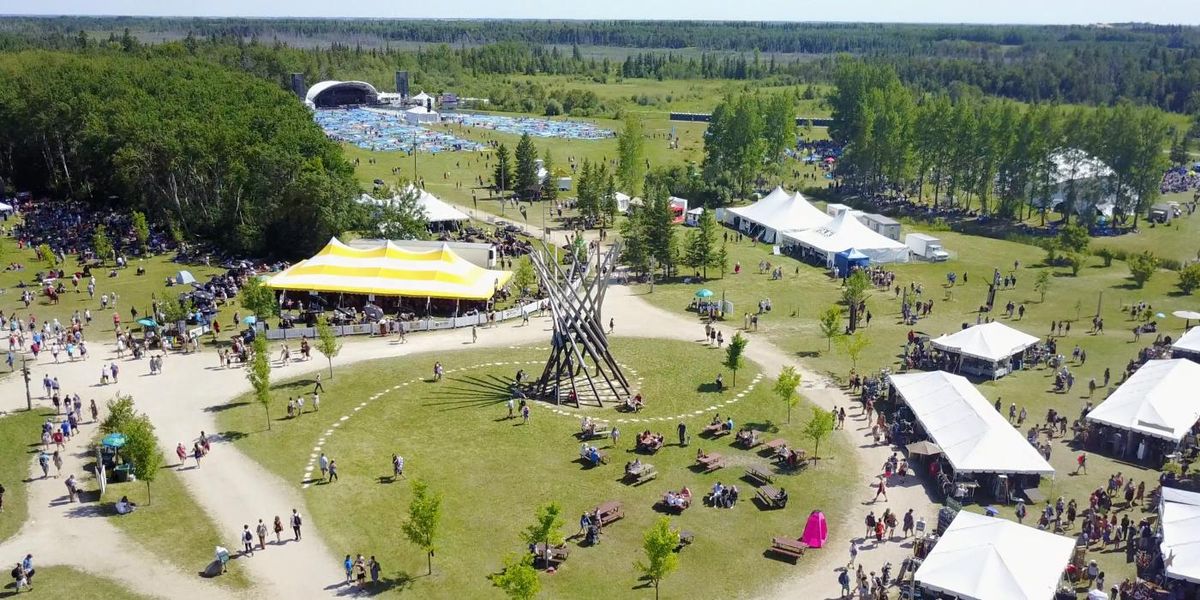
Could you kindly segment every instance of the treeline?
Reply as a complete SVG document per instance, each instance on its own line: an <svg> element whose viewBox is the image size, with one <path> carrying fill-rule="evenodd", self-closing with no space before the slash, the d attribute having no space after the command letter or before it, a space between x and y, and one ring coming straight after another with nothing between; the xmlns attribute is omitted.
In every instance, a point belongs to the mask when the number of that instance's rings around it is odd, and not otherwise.
<svg viewBox="0 0 1200 600"><path fill-rule="evenodd" d="M242 73L183 57L66 54L39 51L0 55L0 174L18 188L56 197L69 197L94 203L139 209L185 238L213 242L234 253L287 257L306 256L334 235L360 226L363 214L354 201L358 191L351 167L315 124L307 110L278 87Z"/></svg>
<svg viewBox="0 0 1200 600"><path fill-rule="evenodd" d="M1163 112L1122 102L1111 108L1062 107L1051 103L1025 107L1006 100L988 99L978 95L923 94L904 86L892 68L848 60L842 62L830 101L834 118L829 135L847 147L837 171L851 184L870 192L889 190L916 193L931 191L935 202L1004 217L1021 217L1061 190L1068 218L1073 211L1088 219L1095 218L1095 204L1104 196L1114 197L1117 220L1144 212L1158 195L1162 175L1169 162L1162 151L1173 134ZM1092 156L1113 170L1110 176L1093 177Z"/></svg>
<svg viewBox="0 0 1200 600"><path fill-rule="evenodd" d="M851 24L539 21L440 21L277 19L132 19L57 17L0 19L0 48L46 47L63 49L80 46L80 31L107 32L108 42L125 45L142 35L155 39L184 39L165 45L221 59L225 64L284 81L288 71L303 72L312 79L354 76L390 90L393 70L411 69L416 84L431 87L466 86L482 74L581 74L602 81L615 76L666 79L780 79L784 83L831 81L837 73L837 54L850 53L870 62L891 65L904 83L927 92L956 87L1027 102L1055 102L1111 105L1123 99L1176 112L1200 113L1200 28L1144 25L1101 27L1065 26L958 26ZM614 60L585 56L579 46L611 46L644 49ZM316 46L301 50L286 44ZM412 42L429 45L412 50Z"/></svg>

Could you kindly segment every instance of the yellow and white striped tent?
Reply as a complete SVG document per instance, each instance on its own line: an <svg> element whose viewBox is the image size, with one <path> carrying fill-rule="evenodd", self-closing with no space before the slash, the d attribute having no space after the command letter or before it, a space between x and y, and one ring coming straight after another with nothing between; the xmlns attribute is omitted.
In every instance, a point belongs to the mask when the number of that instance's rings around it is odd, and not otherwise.
<svg viewBox="0 0 1200 600"><path fill-rule="evenodd" d="M328 244L312 258L300 262L267 280L266 286L278 290L332 292L425 298L476 300L487 300L512 277L512 272L482 268L460 257L447 245L427 250L408 250L400 248L390 242L374 248L364 249L353 248L333 237Z"/></svg>

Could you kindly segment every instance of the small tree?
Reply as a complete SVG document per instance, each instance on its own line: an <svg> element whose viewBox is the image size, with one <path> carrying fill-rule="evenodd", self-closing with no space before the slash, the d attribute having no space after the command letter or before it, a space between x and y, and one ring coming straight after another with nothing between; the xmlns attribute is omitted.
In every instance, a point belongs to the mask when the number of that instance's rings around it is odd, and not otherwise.
<svg viewBox="0 0 1200 600"><path fill-rule="evenodd" d="M795 390L801 382L802 378L801 374L791 365L783 367L773 389L775 393L785 404L787 408L787 421L790 425L790 416L791 408L798 403L798 396Z"/></svg>
<svg viewBox="0 0 1200 600"><path fill-rule="evenodd" d="M122 395L108 401L106 406L108 414L100 425L100 431L105 434L114 433L122 433L126 424L133 420L137 416L132 397L127 395Z"/></svg>
<svg viewBox="0 0 1200 600"><path fill-rule="evenodd" d="M131 223L135 237L142 252L146 252L148 248L147 243L149 236L149 228L146 216L142 211L133 211L131 214Z"/></svg>
<svg viewBox="0 0 1200 600"><path fill-rule="evenodd" d="M122 432L125 436L126 442L122 452L132 463L132 471L136 478L146 483L147 491L147 504L150 504L150 485L161 469L163 462L163 456L159 448L159 444L153 425L145 415L137 415L124 425Z"/></svg>
<svg viewBox="0 0 1200 600"><path fill-rule="evenodd" d="M678 568L678 555L675 551L679 543L679 533L671 528L669 517L661 517L644 535L643 547L646 557L645 561L640 561L634 564L637 571L654 586L656 600L659 598L659 590L661 581Z"/></svg>
<svg viewBox="0 0 1200 600"><path fill-rule="evenodd" d="M745 348L748 343L748 339L738 332L730 339L729 344L726 348L726 357L724 365L733 372L732 382L736 387L736 374L743 364L743 356Z"/></svg>
<svg viewBox="0 0 1200 600"><path fill-rule="evenodd" d="M269 411L271 399L270 388L270 368L267 343L265 338L262 334L255 336L253 343L253 355L249 368L245 374L251 385L256 401L261 404L264 408L268 430L272 429Z"/></svg>
<svg viewBox="0 0 1200 600"><path fill-rule="evenodd" d="M36 250L37 256L50 268L55 268L58 264L58 258L57 256L48 244L43 243L38 246Z"/></svg>
<svg viewBox="0 0 1200 600"><path fill-rule="evenodd" d="M441 495L430 491L426 482L418 479L413 481L413 495L409 507L409 518L402 526L403 533L409 541L423 550L427 553L428 574L432 574L432 558L436 549L436 543L441 514Z"/></svg>
<svg viewBox="0 0 1200 600"><path fill-rule="evenodd" d="M537 510L534 524L530 525L521 535L525 542L532 545L539 544L544 544L548 546L556 546L563 543L565 538L561 530L565 523L562 513L562 507L556 502L551 502L541 506Z"/></svg>
<svg viewBox="0 0 1200 600"><path fill-rule="evenodd" d="M322 314L318 319L316 323L316 347L327 359L329 367L330 378L333 379L332 361L338 354L342 346L337 337L332 325L329 322L326 316Z"/></svg>
<svg viewBox="0 0 1200 600"><path fill-rule="evenodd" d="M498 574L491 575L491 581L509 597L514 600L530 600L538 595L541 589L540 582L533 564L533 555L525 554L519 557L511 554L504 559L504 569Z"/></svg>
<svg viewBox="0 0 1200 600"><path fill-rule="evenodd" d="M1179 279L1177 286L1184 295L1189 295L1195 290L1200 288L1200 263L1193 263L1184 267L1180 270L1178 275Z"/></svg>
<svg viewBox="0 0 1200 600"><path fill-rule="evenodd" d="M1063 255L1061 261L1062 259L1063 264L1069 268L1072 276L1077 276L1084 263L1084 259L1082 255L1074 252L1070 252Z"/></svg>
<svg viewBox="0 0 1200 600"><path fill-rule="evenodd" d="M1051 287L1052 283L1051 274L1047 271L1044 270L1039 272L1034 284L1034 289L1040 293L1040 302L1044 302L1047 293Z"/></svg>
<svg viewBox="0 0 1200 600"><path fill-rule="evenodd" d="M842 301L849 307L859 304L866 299L866 295L867 291L870 287L871 283L865 272L861 270L856 270L846 278L842 292Z"/></svg>
<svg viewBox="0 0 1200 600"><path fill-rule="evenodd" d="M534 295L534 290L538 283L536 274L529 259L522 257L518 261L511 280L521 296L527 295Z"/></svg>
<svg viewBox="0 0 1200 600"><path fill-rule="evenodd" d="M820 442L832 432L834 428L834 419L831 411L827 411L820 408L814 408L812 417L806 424L802 433L814 442L813 458L818 458L819 448Z"/></svg>
<svg viewBox="0 0 1200 600"><path fill-rule="evenodd" d="M1138 288L1142 288L1151 277L1157 269L1159 264L1159 259L1148 251L1142 253L1130 255L1127 260L1131 275Z"/></svg>
<svg viewBox="0 0 1200 600"><path fill-rule="evenodd" d="M862 352L870 345L870 338L865 335L860 331L856 331L855 333L850 335L839 338L839 344L842 350L852 362L852 368L857 371L857 362L861 356Z"/></svg>
<svg viewBox="0 0 1200 600"><path fill-rule="evenodd" d="M841 328L842 309L837 306L833 306L821 313L818 323L823 337L827 340L827 351L831 350L832 342L833 338L837 336Z"/></svg>
<svg viewBox="0 0 1200 600"><path fill-rule="evenodd" d="M552 203L557 200L558 192L557 176L555 172L552 155L549 147L547 147L543 155L543 166L546 170L547 174L545 180L541 182L541 200Z"/></svg>
<svg viewBox="0 0 1200 600"><path fill-rule="evenodd" d="M114 251L113 245L108 235L104 225L97 225L94 230L92 238L92 245L97 259L103 264L113 255Z"/></svg>
<svg viewBox="0 0 1200 600"><path fill-rule="evenodd" d="M159 303L159 310L165 323L164 324L174 323L186 319L193 308L193 304L190 299L182 301L177 297L165 296Z"/></svg>
<svg viewBox="0 0 1200 600"><path fill-rule="evenodd" d="M242 290L241 306L258 318L277 315L279 310L274 290L265 286L260 278L252 276L247 281Z"/></svg>
<svg viewBox="0 0 1200 600"><path fill-rule="evenodd" d="M1111 249L1106 247L1103 247L1096 251L1096 255L1102 259L1104 267L1110 267L1117 254Z"/></svg>
<svg viewBox="0 0 1200 600"><path fill-rule="evenodd" d="M1088 230L1080 224L1068 224L1061 228L1058 238L1058 244L1061 249L1069 253L1082 253L1086 251L1089 245L1090 241Z"/></svg>

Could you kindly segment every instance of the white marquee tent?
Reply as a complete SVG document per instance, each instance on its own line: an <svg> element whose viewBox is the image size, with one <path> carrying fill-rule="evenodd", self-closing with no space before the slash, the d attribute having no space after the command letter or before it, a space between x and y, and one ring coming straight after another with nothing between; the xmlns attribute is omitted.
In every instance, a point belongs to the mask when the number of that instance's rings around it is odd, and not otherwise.
<svg viewBox="0 0 1200 600"><path fill-rule="evenodd" d="M1200 583L1200 494L1164 487L1159 508L1163 538L1160 547L1166 567L1166 573L1168 577L1196 583Z"/></svg>
<svg viewBox="0 0 1200 600"><path fill-rule="evenodd" d="M1200 384L1200 364L1185 359L1149 360L1097 407L1088 413L1087 419L1156 438L1179 442L1200 419L1200 395L1195 391Z"/></svg>
<svg viewBox="0 0 1200 600"><path fill-rule="evenodd" d="M915 580L923 587L966 600L1052 600L1075 546L1075 540L1006 520L960 511L915 573Z"/></svg>
<svg viewBox="0 0 1200 600"><path fill-rule="evenodd" d="M415 124L420 124L437 123L440 119L440 115L435 111L430 110L424 106L414 106L404 111L404 118L407 122Z"/></svg>
<svg viewBox="0 0 1200 600"><path fill-rule="evenodd" d="M815 207L799 193L791 194L778 187L751 206L730 208L725 210L723 214L727 223L738 226L743 232L752 233L750 229L757 225L763 228L760 239L767 243L779 243L778 234L785 231L800 231L820 227L830 222L830 217Z"/></svg>
<svg viewBox="0 0 1200 600"><path fill-rule="evenodd" d="M431 223L454 221L466 221L470 219L468 215L426 191L422 189L417 191L417 204L421 206L424 211L427 220ZM360 203L376 205L381 205L391 201L384 199L378 199L364 193L360 199Z"/></svg>
<svg viewBox="0 0 1200 600"><path fill-rule="evenodd" d="M998 322L992 322L973 326L948 335L944 335L932 340L932 345L939 350L965 357L961 363L960 370L965 372L993 377L1002 376L1008 372L1008 358L1021 354L1028 348L1039 342L1038 338Z"/></svg>
<svg viewBox="0 0 1200 600"><path fill-rule="evenodd" d="M1196 326L1183 335L1172 345L1174 358L1190 358L1195 361L1200 362L1200 326Z"/></svg>
<svg viewBox="0 0 1200 600"><path fill-rule="evenodd" d="M903 401L911 408L917 420L935 443L941 448L944 456L958 473L1036 474L1053 474L1054 470L1047 462L1004 417L1000 415L980 392L964 377L940 371L890 375L890 382Z"/></svg>
<svg viewBox="0 0 1200 600"><path fill-rule="evenodd" d="M873 231L853 216L851 211L843 211L823 225L801 231L790 231L784 234L782 244L787 245L797 244L824 255L827 264L832 265L836 254L845 250L854 249L869 257L872 264L909 262L910 249L904 244Z"/></svg>

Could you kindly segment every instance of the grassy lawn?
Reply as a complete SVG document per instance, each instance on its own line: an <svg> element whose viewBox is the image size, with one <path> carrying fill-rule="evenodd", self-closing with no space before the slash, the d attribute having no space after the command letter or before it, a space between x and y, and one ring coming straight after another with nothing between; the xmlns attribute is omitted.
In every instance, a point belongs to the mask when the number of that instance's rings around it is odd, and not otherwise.
<svg viewBox="0 0 1200 600"><path fill-rule="evenodd" d="M995 382L978 382L979 390L991 401L1014 403L1029 410L1029 426L1042 421L1049 407L1069 416L1077 415L1088 400L1088 380L1094 377L1102 385L1104 368L1111 368L1114 389L1127 362L1154 339L1148 334L1135 344L1131 330L1133 324L1124 308L1143 299L1168 317L1159 320L1161 332L1176 337L1182 333L1183 322L1170 316L1171 311L1198 306L1197 297L1182 297L1174 290L1175 273L1160 270L1143 289L1134 289L1126 265L1118 260L1107 268L1094 256L1075 278L1066 270L1055 268L1044 303L1032 288L1045 253L1033 246L939 231L944 246L954 255L951 261L941 264L917 263L889 266L896 274L896 285L921 284L924 298L934 300L933 314L911 329L936 337L976 322L977 308L986 301L986 281L996 267L1011 273L1014 261L1020 261L1017 288L998 291L996 319L1044 339L1052 320L1069 320L1073 330L1059 340L1059 352L1068 356L1076 343L1089 355L1085 365L1070 364L1077 384L1071 393L1053 393L1053 372L1044 367L1012 374ZM786 257L770 256L766 247L730 242L731 265L740 260L743 272L700 283L660 282L653 293L642 296L668 310L683 311L697 289L707 287L735 303L729 326L740 327L743 311L753 311L759 299L770 298L775 309L760 318L760 333L804 360L808 365L845 379L852 363L835 342L830 352L817 324L817 315L840 299L840 284L817 269ZM872 373L884 366L896 370L909 327L900 322L900 301L893 290L875 289L867 302L874 319L864 330L871 342L858 361L858 371ZM1158 472L1096 455L1090 456L1089 475L1072 476L1075 452L1057 442L1050 457L1058 477L1043 480L1042 491L1048 497L1066 496L1086 504L1087 495L1117 470L1152 485ZM756 273L760 259L785 267L783 281L770 281L769 276ZM1009 300L1028 309L1023 320L1005 318L1001 312ZM1106 331L1101 335L1088 334L1098 303ZM1132 569L1117 565L1114 558L1109 580L1132 573ZM951 290L944 287L948 271L959 273L959 284ZM1106 394L1102 388L1090 400L1098 405ZM968 284L962 284L963 272L969 274Z"/></svg>
<svg viewBox="0 0 1200 600"><path fill-rule="evenodd" d="M169 460L151 485L148 503L146 485L142 482L109 484L101 500L112 524L155 556L165 558L186 573L202 572L213 559L213 547L222 545L223 538L187 490L184 483L174 471L174 460ZM240 589L248 587L250 583L242 569L231 569L228 573L216 579L220 584ZM124 495L139 506L133 514L116 515L114 505Z"/></svg>
<svg viewBox="0 0 1200 600"><path fill-rule="evenodd" d="M28 514L28 498L26 482L30 476L31 461L35 458L40 446L41 425L46 417L53 414L53 410L43 410L34 408L36 410L11 413L0 418L0 454L10 458L0 462L0 482L5 488L3 510L0 514L0 541L6 540L15 534L25 522Z"/></svg>
<svg viewBox="0 0 1200 600"><path fill-rule="evenodd" d="M114 598L141 599L148 597L133 592L113 580L87 573L68 566L37 566L35 578L37 585L33 590L42 590L39 595L46 595L48 592L59 597L70 598ZM0 597L16 597L14 584L10 582L5 584L4 591L0 593ZM22 594L31 593L27 591Z"/></svg>
<svg viewBox="0 0 1200 600"><path fill-rule="evenodd" d="M641 536L658 515L651 507L666 490L689 486L699 499L715 481L734 482L747 464L767 465L765 458L730 446L731 438L712 441L695 436L713 413L732 414L737 423L750 423L811 449L800 433L802 417L780 425L784 411L765 380L727 410L709 410L716 401L733 399L753 381L758 369L749 364L737 375L738 387L721 395L704 386L720 369L721 351L678 342L616 339L616 357L637 370L649 406L633 419L663 419L652 423L622 423L619 447L608 449L610 464L589 470L577 462L579 417L554 414L546 404L534 403L530 426L505 418L506 385L519 367L537 375L545 350L469 351L377 361L342 369L326 385L321 412L290 420L278 417L286 397L311 387L309 379L279 383L275 390L275 426L266 432L262 407L242 398L220 413L220 427L246 452L283 478L300 483L315 444L339 463L340 482L313 485L305 491L308 511L336 552L377 555L390 582L423 598L499 597L485 576L499 569L504 555L525 550L518 534L531 522L535 507L550 500L562 503L568 536L577 532L578 514L610 499L623 501L626 518L607 528L599 548L580 547L571 539L572 556L558 573L542 576L546 597L647 597L651 592L640 585L631 563L641 556ZM827 440L820 451L826 459L809 472L779 477L793 497L785 511L761 511L751 501L753 486L736 480L744 499L733 510L718 510L696 505L672 522L696 533L695 543L682 552L680 571L663 584L668 596L736 597L796 569L792 564L762 558L771 535L798 534L809 511L817 507L835 516L844 505L856 471L841 464L850 448ZM405 482L389 483L390 457L395 451L405 456L407 476L429 480L432 489L444 495L442 532L432 577L425 578L425 556L399 534L411 493ZM668 446L653 456L641 456L658 467L659 479L637 488L620 483L623 464L633 459L634 433L647 428L667 435ZM730 466L707 476L690 470L697 448L720 452L730 460ZM694 437L691 447L676 448L676 414L698 411L703 414L685 419ZM448 368L447 380L436 384L423 380L436 359ZM583 412L604 419L631 418L610 408L590 408ZM358 411L354 407L381 392L385 393ZM484 366L497 360L510 364Z"/></svg>
<svg viewBox="0 0 1200 600"><path fill-rule="evenodd" d="M1149 250L1159 257L1185 261L1194 261L1200 258L1200 216L1188 214L1185 206L1182 216L1172 220L1171 224L1153 226L1145 219L1139 220L1139 233L1113 237L1095 238L1093 245L1133 253ZM1191 202L1192 192L1165 195L1157 203L1173 201L1181 203Z"/></svg>

